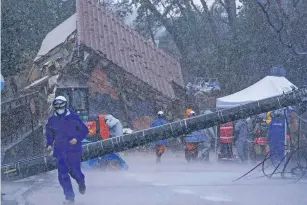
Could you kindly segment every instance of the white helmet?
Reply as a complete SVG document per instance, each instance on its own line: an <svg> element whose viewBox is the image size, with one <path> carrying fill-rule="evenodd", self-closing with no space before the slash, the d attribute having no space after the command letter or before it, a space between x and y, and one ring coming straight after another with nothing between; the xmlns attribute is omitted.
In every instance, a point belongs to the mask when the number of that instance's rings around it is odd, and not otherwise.
<svg viewBox="0 0 307 205"><path fill-rule="evenodd" d="M192 110L190 113L190 115L195 116L196 115L195 111Z"/></svg>
<svg viewBox="0 0 307 205"><path fill-rule="evenodd" d="M164 112L162 111L160 111L156 114L160 115L164 115Z"/></svg>
<svg viewBox="0 0 307 205"><path fill-rule="evenodd" d="M56 108L61 108L66 107L67 103L67 99L63 96L58 96L54 99L53 104L53 106Z"/></svg>

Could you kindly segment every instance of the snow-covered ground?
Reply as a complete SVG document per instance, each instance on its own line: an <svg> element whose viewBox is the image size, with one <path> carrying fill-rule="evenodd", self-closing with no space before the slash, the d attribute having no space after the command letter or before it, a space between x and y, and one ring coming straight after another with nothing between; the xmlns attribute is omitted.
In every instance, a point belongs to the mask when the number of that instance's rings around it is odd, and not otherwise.
<svg viewBox="0 0 307 205"><path fill-rule="evenodd" d="M168 151L162 159L162 164L155 164L155 156L151 154L130 153L122 156L128 163L130 167L129 171L102 172L98 171L86 170L87 192L84 196L76 193L76 205L100 205L104 204L113 205L155 205L159 204L172 205L221 205L307 205L307 199L306 191L307 183L302 181L298 183L284 180L263 178L260 172L256 173L252 177L233 182L233 180L237 178L249 170L252 165L217 164L217 163L204 164L194 163L190 164L186 163L182 154L176 156ZM60 205L64 199L61 188L57 181L57 176L56 172L52 172L45 175L11 184L2 184L3 192L7 191L17 186L14 196L19 198L20 204L27 202L30 205ZM76 192L77 188L75 183L74 183Z"/></svg>

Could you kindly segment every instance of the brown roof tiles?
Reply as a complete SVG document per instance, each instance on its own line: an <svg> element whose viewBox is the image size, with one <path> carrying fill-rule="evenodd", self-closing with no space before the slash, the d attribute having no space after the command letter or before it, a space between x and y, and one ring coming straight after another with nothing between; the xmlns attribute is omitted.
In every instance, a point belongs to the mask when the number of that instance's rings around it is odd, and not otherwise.
<svg viewBox="0 0 307 205"><path fill-rule="evenodd" d="M135 31L117 19L95 0L79 0L77 3L77 22L79 43L91 48L104 54L111 61L150 85L168 97L173 98L175 97L173 89L171 85L172 80L178 84L183 86L183 79L181 69L179 62L173 59L161 50L152 45Z"/></svg>

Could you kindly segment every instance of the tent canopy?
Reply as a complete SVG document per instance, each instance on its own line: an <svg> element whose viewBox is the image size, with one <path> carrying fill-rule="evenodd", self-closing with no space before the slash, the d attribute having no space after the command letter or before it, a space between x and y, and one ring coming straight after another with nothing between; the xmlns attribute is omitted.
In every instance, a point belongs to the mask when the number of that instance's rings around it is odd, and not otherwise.
<svg viewBox="0 0 307 205"><path fill-rule="evenodd" d="M260 100L267 98L272 97L283 94L283 92L287 92L292 90L292 87L298 88L294 85L284 77L268 76L266 76L261 80L254 84L236 93L220 98L217 99L216 106L218 108L229 108L241 105L255 101Z"/></svg>

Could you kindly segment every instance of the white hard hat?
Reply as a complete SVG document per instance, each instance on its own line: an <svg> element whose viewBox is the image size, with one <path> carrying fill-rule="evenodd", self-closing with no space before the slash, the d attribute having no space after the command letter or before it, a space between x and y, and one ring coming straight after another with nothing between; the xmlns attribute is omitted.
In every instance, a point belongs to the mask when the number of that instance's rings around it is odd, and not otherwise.
<svg viewBox="0 0 307 205"><path fill-rule="evenodd" d="M63 96L58 96L54 99L56 100L60 100L66 102L67 102L67 99Z"/></svg>
<svg viewBox="0 0 307 205"><path fill-rule="evenodd" d="M53 106L56 108L60 108L65 107L67 103L67 99L63 96L58 96L54 99L53 104Z"/></svg>
<svg viewBox="0 0 307 205"><path fill-rule="evenodd" d="M156 114L160 115L164 115L164 112L162 111L160 111Z"/></svg>

